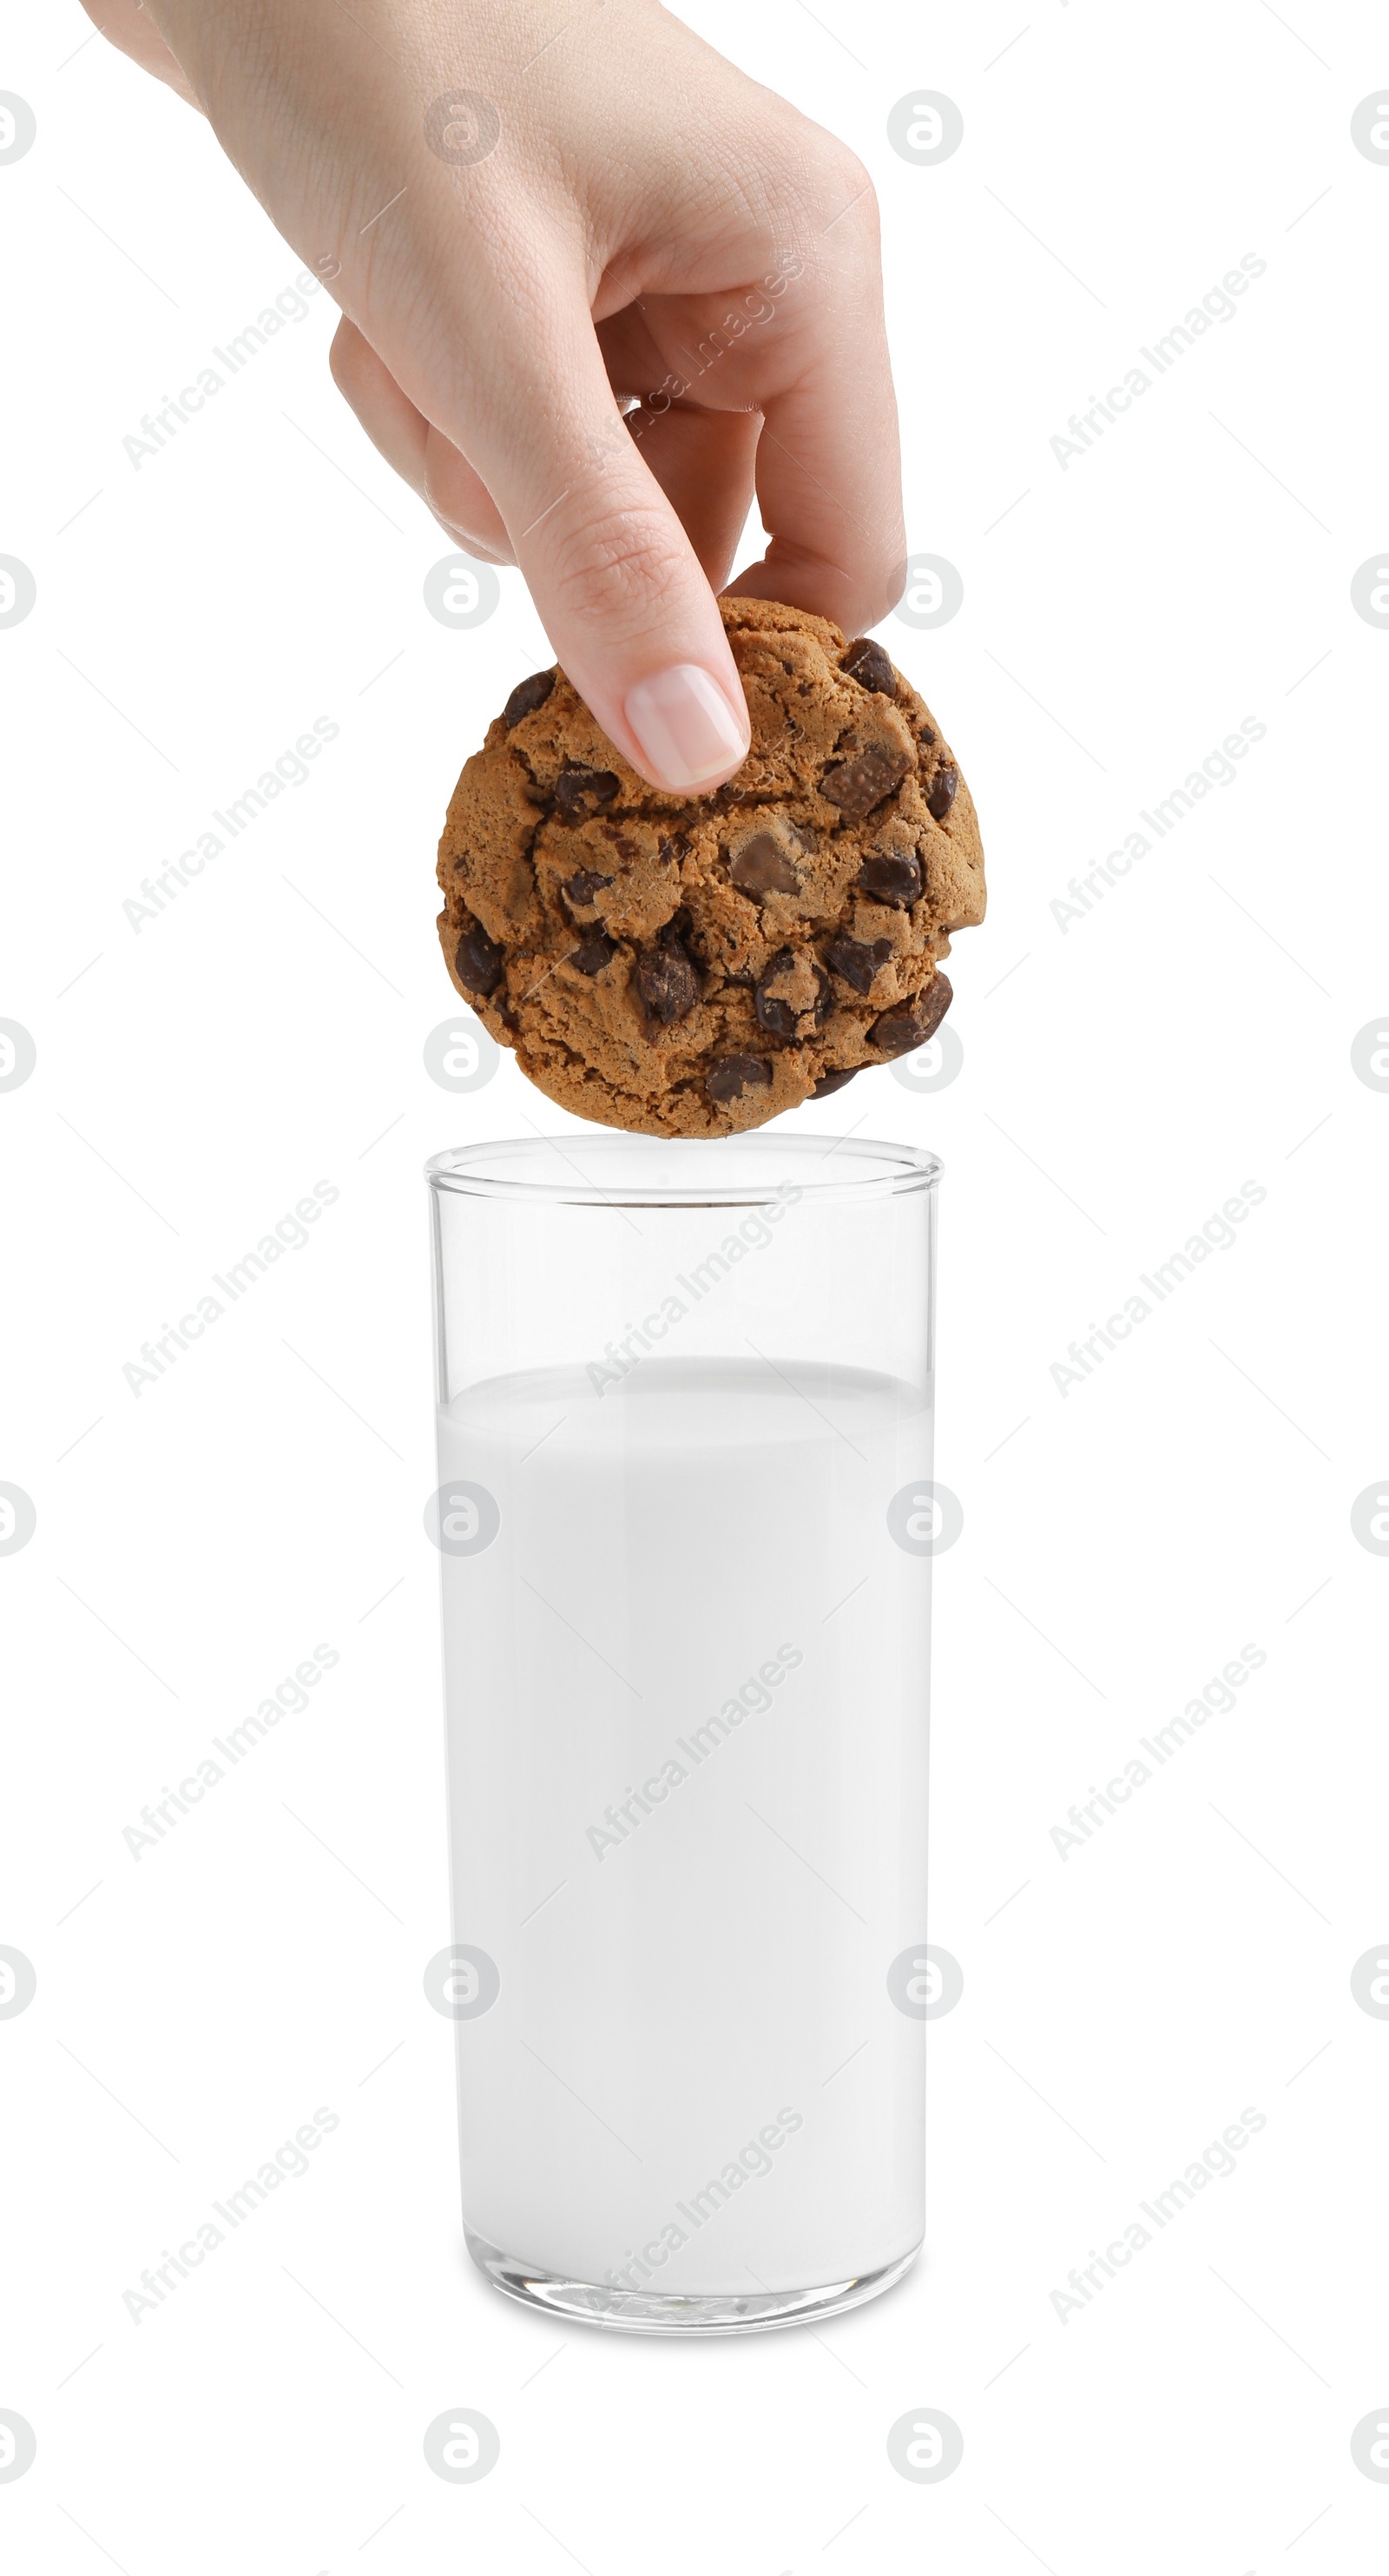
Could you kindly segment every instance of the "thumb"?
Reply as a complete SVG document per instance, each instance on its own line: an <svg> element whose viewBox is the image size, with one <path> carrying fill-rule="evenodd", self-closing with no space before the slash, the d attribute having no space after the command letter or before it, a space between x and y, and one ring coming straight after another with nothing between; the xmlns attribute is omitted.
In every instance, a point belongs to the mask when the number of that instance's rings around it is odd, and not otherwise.
<svg viewBox="0 0 1389 2576"><path fill-rule="evenodd" d="M714 595L681 525L617 409L581 286L518 342L504 342L503 376L488 388L469 384L468 420L441 423L479 471L504 520L511 547L563 669L603 730L634 768L658 788L681 794L711 791L742 764L751 738L746 703Z"/></svg>

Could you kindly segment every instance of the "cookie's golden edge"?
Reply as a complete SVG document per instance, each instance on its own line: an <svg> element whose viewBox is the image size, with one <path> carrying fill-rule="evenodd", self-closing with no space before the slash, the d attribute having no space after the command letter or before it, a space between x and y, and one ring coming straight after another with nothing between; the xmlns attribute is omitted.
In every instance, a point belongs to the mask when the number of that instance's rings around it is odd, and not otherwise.
<svg viewBox="0 0 1389 2576"><path fill-rule="evenodd" d="M785 1046L772 1054L773 1082L726 1104L712 1102L703 1088L687 1081L650 1100L619 1094L598 1068L554 1046L543 1061L528 1051L523 1034L510 1024L502 996L484 998L461 982L454 965L465 902L465 818L508 730L499 715L490 726L483 746L465 765L453 792L439 849L437 875L446 903L436 922L447 971L460 996L541 1093L585 1122L653 1136L706 1138L750 1131L803 1104L825 1072L868 1070L892 1061L863 1037L806 1070L803 1047ZM939 743L940 759L954 768L958 779L947 832L969 874L968 896L933 939L933 979L950 947L949 929L973 926L985 917L984 853L974 803L965 779L926 703L894 665L895 702L914 728L929 727ZM601 759L620 778L619 807L637 803L652 817L666 812L672 820L727 809L760 756L756 730L745 765L716 797L702 800L663 795L634 772L576 699L576 711L587 719L588 757ZM736 661L740 650L787 631L816 637L831 665L838 665L848 640L836 625L805 611L750 597L724 597L719 603ZM875 815L875 824L892 811L909 780L903 780ZM555 665L556 684L564 684L564 673ZM537 809L534 831L545 818Z"/></svg>

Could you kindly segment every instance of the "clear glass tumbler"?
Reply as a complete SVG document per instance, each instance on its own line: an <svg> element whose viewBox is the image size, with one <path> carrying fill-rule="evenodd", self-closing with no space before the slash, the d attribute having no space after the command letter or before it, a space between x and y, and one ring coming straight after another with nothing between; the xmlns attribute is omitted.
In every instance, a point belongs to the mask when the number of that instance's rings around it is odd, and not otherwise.
<svg viewBox="0 0 1389 2576"><path fill-rule="evenodd" d="M454 1942L443 1989L457 2028L463 2212L472 2257L499 2289L544 2309L619 2328L700 2334L790 2324L851 2306L889 2287L912 2264L923 2234L929 1577L938 1519L932 1476L935 1159L907 1147L764 1132L724 1141L668 1143L618 1135L483 1144L430 1161L437 1303L439 1488L427 1515L442 1566Z"/></svg>

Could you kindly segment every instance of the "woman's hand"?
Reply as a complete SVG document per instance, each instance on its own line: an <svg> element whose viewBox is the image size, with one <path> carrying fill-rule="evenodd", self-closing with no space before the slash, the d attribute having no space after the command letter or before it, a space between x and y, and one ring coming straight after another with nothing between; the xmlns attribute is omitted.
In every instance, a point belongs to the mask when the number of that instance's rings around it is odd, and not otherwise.
<svg viewBox="0 0 1389 2576"><path fill-rule="evenodd" d="M713 595L726 581L754 489L771 544L733 587L825 613L851 633L880 620L895 599L905 555L895 406L884 331L875 200L866 172L844 146L727 63L651 0L391 0L85 0L111 40L199 107L280 231L343 308L331 360L335 380L376 446L470 554L520 565L560 662L612 741L657 786L707 791L738 767L748 743L745 705Z"/></svg>

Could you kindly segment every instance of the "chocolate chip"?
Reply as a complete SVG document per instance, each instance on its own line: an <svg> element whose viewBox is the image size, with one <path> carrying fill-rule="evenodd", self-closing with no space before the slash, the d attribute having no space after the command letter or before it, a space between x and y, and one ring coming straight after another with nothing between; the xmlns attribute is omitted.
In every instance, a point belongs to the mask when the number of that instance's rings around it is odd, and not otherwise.
<svg viewBox="0 0 1389 2576"><path fill-rule="evenodd" d="M593 906L597 892L610 886L614 881L612 877L587 870L580 870L559 889L570 910L588 909Z"/></svg>
<svg viewBox="0 0 1389 2576"><path fill-rule="evenodd" d="M663 864L677 864L689 855L692 845L688 836L681 832L659 840L658 857Z"/></svg>
<svg viewBox="0 0 1389 2576"><path fill-rule="evenodd" d="M553 670L538 672L519 683L512 691L506 703L503 720L509 730L525 716L534 711L545 702L553 691L556 675Z"/></svg>
<svg viewBox="0 0 1389 2576"><path fill-rule="evenodd" d="M620 782L616 774L571 763L561 773L555 784L554 798L557 809L566 822L590 818L601 809L611 805L619 794Z"/></svg>
<svg viewBox="0 0 1389 2576"><path fill-rule="evenodd" d="M720 1060L712 1067L706 1079L706 1090L710 1098L721 1104L738 1100L746 1088L769 1085L773 1079L771 1066L763 1060L736 1052Z"/></svg>
<svg viewBox="0 0 1389 2576"><path fill-rule="evenodd" d="M871 1042L885 1054L893 1056L913 1051L926 1043L942 1022L953 998L953 990L946 975L938 971L927 985L905 1007L885 1015L875 1022L869 1034Z"/></svg>
<svg viewBox="0 0 1389 2576"><path fill-rule="evenodd" d="M826 1073L815 1084L810 1095L811 1099L821 1099L832 1095L841 1089L853 1078L858 1067Z"/></svg>
<svg viewBox="0 0 1389 2576"><path fill-rule="evenodd" d="M865 689L891 696L895 696L896 676L890 658L880 643L868 638L856 638L849 643L840 664L841 671L858 682Z"/></svg>
<svg viewBox="0 0 1389 2576"><path fill-rule="evenodd" d="M927 748L933 747L937 740L937 736L930 724L923 724L920 729L919 738L922 745Z"/></svg>
<svg viewBox="0 0 1389 2576"><path fill-rule="evenodd" d="M648 1017L666 1027L687 1016L701 997L698 973L677 932L667 926L657 946L642 953L636 961L636 980Z"/></svg>
<svg viewBox="0 0 1389 2576"><path fill-rule="evenodd" d="M502 946L492 941L477 921L470 921L459 941L455 957L455 973L464 990L486 998L494 991L504 972L505 956Z"/></svg>
<svg viewBox="0 0 1389 2576"><path fill-rule="evenodd" d="M767 993L759 986L755 995L755 1010L759 1024L770 1034L789 1039L795 1037L797 1015L790 1004Z"/></svg>
<svg viewBox="0 0 1389 2576"><path fill-rule="evenodd" d="M921 863L915 855L884 851L866 855L856 883L856 891L884 904L908 910L921 896L923 881Z"/></svg>
<svg viewBox="0 0 1389 2576"><path fill-rule="evenodd" d="M577 948L571 953L570 960L586 977L594 977L607 965L616 952L616 943L598 926L587 931Z"/></svg>
<svg viewBox="0 0 1389 2576"><path fill-rule="evenodd" d="M816 990L814 1001L803 1009L783 996L776 995L768 988L795 967L796 959L791 949L782 949L770 962L755 991L755 1012L760 1025L772 1035L789 1039L798 1035L798 1022L810 1012L814 1028L822 1025L827 1005L828 979L818 967L814 968Z"/></svg>
<svg viewBox="0 0 1389 2576"><path fill-rule="evenodd" d="M641 846L621 823L603 818L598 827L603 837L614 846L620 855L630 861L638 859L642 856Z"/></svg>
<svg viewBox="0 0 1389 2576"><path fill-rule="evenodd" d="M758 898L772 892L795 893L799 891L799 880L786 852L771 832L761 831L754 834L744 843L730 862L730 879L739 890Z"/></svg>
<svg viewBox="0 0 1389 2576"><path fill-rule="evenodd" d="M844 936L833 941L828 951L828 963L853 989L863 995L868 995L877 974L893 955L893 942L886 937L867 944Z"/></svg>
<svg viewBox="0 0 1389 2576"><path fill-rule="evenodd" d="M871 749L826 770L821 780L821 793L849 819L860 819L899 785L910 764L907 756L894 748Z"/></svg>
<svg viewBox="0 0 1389 2576"><path fill-rule="evenodd" d="M939 770L927 794L926 800L929 812L938 821L943 821L950 810L954 800L959 781L957 769L947 765Z"/></svg>

